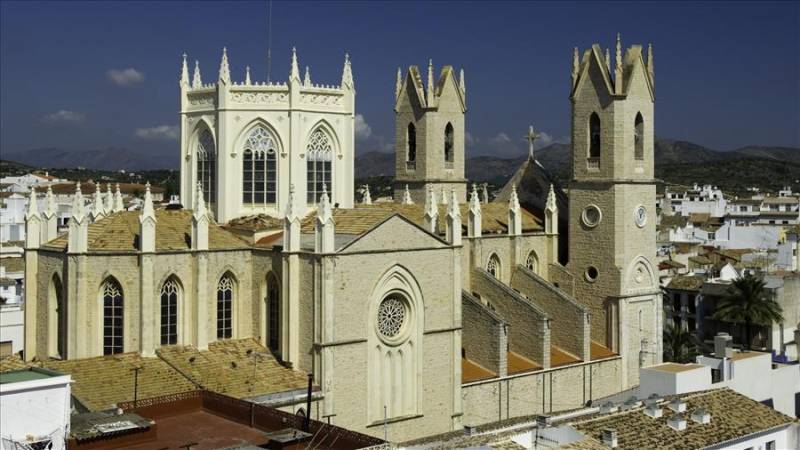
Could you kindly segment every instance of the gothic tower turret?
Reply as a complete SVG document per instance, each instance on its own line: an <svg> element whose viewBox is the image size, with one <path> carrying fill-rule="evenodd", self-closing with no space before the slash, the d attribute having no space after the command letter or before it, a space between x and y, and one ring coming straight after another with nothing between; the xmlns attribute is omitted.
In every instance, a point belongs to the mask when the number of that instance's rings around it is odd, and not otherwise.
<svg viewBox="0 0 800 450"><path fill-rule="evenodd" d="M626 50L623 57L621 41L618 34L614 61L610 61L597 43L584 52L580 63L575 49L572 68L572 142L573 174L569 192L569 271L575 275L575 297L590 306L592 317L592 338L619 353L624 361L623 380L627 386L638 384L638 367L659 362L661 358L661 302L655 266L655 182L653 178L654 120L653 76L644 58L641 46L635 45Z"/></svg>
<svg viewBox="0 0 800 450"><path fill-rule="evenodd" d="M395 110L396 116L396 177L393 197L398 201L402 198L407 184L414 202L424 203L429 187L436 193L455 191L459 202L466 202L466 184L464 176L465 100L465 90L463 70L459 77L451 66L443 66L437 82L434 78L434 65L429 61L426 85L417 66L410 66L404 79L399 68L395 90L396 98Z"/></svg>

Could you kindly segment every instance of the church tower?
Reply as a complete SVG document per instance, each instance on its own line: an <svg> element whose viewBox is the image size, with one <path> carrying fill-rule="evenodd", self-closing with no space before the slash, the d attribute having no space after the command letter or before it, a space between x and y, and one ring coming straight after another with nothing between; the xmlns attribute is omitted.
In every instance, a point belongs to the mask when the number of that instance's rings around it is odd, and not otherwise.
<svg viewBox="0 0 800 450"><path fill-rule="evenodd" d="M655 266L655 236L654 123L654 83L652 46L645 60L641 46L634 45L624 51L617 35L615 58L612 62L597 44L586 50L579 61L578 48L574 50L572 69L572 179L569 192L569 270L575 277L575 297L589 306L592 316L592 339L610 347L622 356L624 368L622 376L625 387L638 384L638 368L661 362L661 299Z"/></svg>
<svg viewBox="0 0 800 450"><path fill-rule="evenodd" d="M460 202L466 202L466 182L464 176L464 161L465 115L466 111L464 73L462 69L458 81L452 66L443 66L437 82L434 78L434 65L429 61L426 86L418 68L411 65L403 78L402 73L398 68L395 93L396 133L396 176L394 188L394 198L398 201L402 199L407 185L414 203L424 203L429 187L439 197L454 190Z"/></svg>

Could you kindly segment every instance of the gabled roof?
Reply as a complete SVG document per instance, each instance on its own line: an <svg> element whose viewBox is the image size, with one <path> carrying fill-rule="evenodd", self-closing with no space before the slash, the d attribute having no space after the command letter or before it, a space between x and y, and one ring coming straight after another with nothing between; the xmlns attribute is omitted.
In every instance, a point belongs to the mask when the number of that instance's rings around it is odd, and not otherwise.
<svg viewBox="0 0 800 450"><path fill-rule="evenodd" d="M578 79L570 97L574 99L576 94L581 91L581 88L588 77L588 73L592 64L597 68L601 74L609 96L614 96L614 87L601 49L598 44L594 44L589 49L585 50L582 59L580 66Z"/></svg>
<svg viewBox="0 0 800 450"><path fill-rule="evenodd" d="M654 100L654 90L652 84L642 53L642 49L641 45L633 45L626 50L623 60L623 85L626 95L630 93L631 85L631 79L637 66L640 68L650 95L651 100Z"/></svg>
<svg viewBox="0 0 800 450"><path fill-rule="evenodd" d="M456 79L454 70L452 66L447 65L442 68L440 76L435 87L436 105L428 105L431 106L438 107L438 100L441 96L443 94L446 83L450 82L459 100L462 112L466 112L466 102L462 91Z"/></svg>
<svg viewBox="0 0 800 450"><path fill-rule="evenodd" d="M139 252L139 234L140 228L139 217L140 211L121 211L113 214L94 223L88 225L88 252ZM156 210L156 251L191 250L191 242L192 212L188 210ZM246 242L213 222L208 225L209 249L246 249L250 247ZM68 233L42 245L43 249L62 251L67 250Z"/></svg>
<svg viewBox="0 0 800 450"><path fill-rule="evenodd" d="M400 91L396 101L395 110L397 110L401 100L406 92L409 92L408 96L415 98L422 108L426 108L428 103L426 99L425 90L421 75L417 66L412 65L408 69L401 85Z"/></svg>

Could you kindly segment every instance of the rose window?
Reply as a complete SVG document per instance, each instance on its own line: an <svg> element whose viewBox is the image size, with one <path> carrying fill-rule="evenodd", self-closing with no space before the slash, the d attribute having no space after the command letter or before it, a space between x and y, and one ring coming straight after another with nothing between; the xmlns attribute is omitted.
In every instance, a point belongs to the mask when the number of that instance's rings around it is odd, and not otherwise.
<svg viewBox="0 0 800 450"><path fill-rule="evenodd" d="M406 307L404 302L400 299L396 297L388 297L381 302L378 311L378 328L380 333L384 336L390 338L394 337L399 334L404 324L406 317Z"/></svg>

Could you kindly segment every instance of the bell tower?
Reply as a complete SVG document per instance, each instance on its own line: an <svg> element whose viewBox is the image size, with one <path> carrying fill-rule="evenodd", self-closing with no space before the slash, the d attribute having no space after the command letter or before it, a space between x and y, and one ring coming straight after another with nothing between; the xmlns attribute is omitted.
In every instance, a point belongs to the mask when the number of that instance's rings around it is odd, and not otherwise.
<svg viewBox="0 0 800 450"><path fill-rule="evenodd" d="M434 78L434 68L431 60L428 67L427 86L423 85L422 77L417 66L410 66L404 78L398 68L395 93L396 133L396 175L394 189L394 200L401 201L407 185L414 203L424 203L429 186L439 198L443 190L449 198L451 190L455 190L459 202L466 202L466 181L464 177L464 161L465 115L466 111L464 73L462 69L458 81L452 66L444 66L437 82Z"/></svg>
<svg viewBox="0 0 800 450"><path fill-rule="evenodd" d="M575 276L575 297L589 306L592 314L592 339L611 348L623 357L623 379L625 387L638 384L638 368L661 362L661 299L655 266L655 226L654 133L654 79L652 46L645 60L641 46L634 45L624 51L618 34L614 60L596 44L584 51L581 60L576 47L573 54L571 91L572 115L572 160L573 172L569 192L569 262L567 268Z"/></svg>

